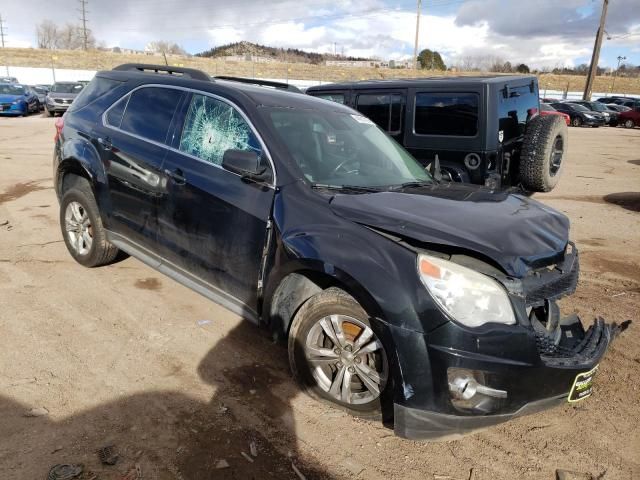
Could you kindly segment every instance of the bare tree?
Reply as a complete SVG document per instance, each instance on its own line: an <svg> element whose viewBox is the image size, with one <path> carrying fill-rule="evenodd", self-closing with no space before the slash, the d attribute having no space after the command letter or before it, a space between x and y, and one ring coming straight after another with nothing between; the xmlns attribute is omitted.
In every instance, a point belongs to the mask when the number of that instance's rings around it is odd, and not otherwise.
<svg viewBox="0 0 640 480"><path fill-rule="evenodd" d="M38 48L50 49L54 49L57 47L58 33L58 29L57 25L53 22L49 20L44 20L38 25L36 27L37 42Z"/></svg>
<svg viewBox="0 0 640 480"><path fill-rule="evenodd" d="M55 49L64 49L73 50L83 48L84 43L82 30L79 26L67 23L64 27L60 27L50 20L45 20L36 26L37 40L38 48ZM87 48L95 48L96 44L96 40L92 33L88 30L87 35Z"/></svg>
<svg viewBox="0 0 640 480"><path fill-rule="evenodd" d="M167 41L161 40L153 41L148 43L145 49L147 51L155 53L173 54L180 55L186 55L187 53L183 47L175 43L171 43Z"/></svg>

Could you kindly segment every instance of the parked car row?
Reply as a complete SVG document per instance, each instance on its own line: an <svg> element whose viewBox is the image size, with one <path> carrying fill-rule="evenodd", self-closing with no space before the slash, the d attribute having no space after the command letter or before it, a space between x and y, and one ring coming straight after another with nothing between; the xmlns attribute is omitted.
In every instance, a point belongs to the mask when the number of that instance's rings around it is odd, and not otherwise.
<svg viewBox="0 0 640 480"><path fill-rule="evenodd" d="M56 82L52 85L41 84L32 86L18 83L16 77L0 77L0 115L17 116L24 116L44 110L50 117L58 113L64 113L86 84L80 82Z"/></svg>
<svg viewBox="0 0 640 480"><path fill-rule="evenodd" d="M611 100L611 96L607 98L602 98L597 101L574 100L568 101L557 100L546 98L541 98L541 115L559 114L560 113L568 116L568 125L576 127L586 126L597 127L606 125L611 126L623 126L627 128L633 128L640 125L640 105L633 108L625 105L604 103L599 100Z"/></svg>

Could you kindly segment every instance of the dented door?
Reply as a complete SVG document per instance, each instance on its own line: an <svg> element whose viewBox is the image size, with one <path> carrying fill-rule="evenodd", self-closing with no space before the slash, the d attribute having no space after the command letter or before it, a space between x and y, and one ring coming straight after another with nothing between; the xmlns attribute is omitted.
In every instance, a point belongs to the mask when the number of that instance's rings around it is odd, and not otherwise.
<svg viewBox="0 0 640 480"><path fill-rule="evenodd" d="M188 271L213 286L230 294L251 308L255 308L261 260L274 193L274 189L270 186L249 181L221 167L223 153L229 149L252 150L260 154L268 166L268 161L261 142L245 117L233 106L220 98L195 94L185 108L183 127L176 132L176 142L165 158L163 169L169 179L167 185L168 193L159 209L159 247L161 255L168 261Z"/></svg>

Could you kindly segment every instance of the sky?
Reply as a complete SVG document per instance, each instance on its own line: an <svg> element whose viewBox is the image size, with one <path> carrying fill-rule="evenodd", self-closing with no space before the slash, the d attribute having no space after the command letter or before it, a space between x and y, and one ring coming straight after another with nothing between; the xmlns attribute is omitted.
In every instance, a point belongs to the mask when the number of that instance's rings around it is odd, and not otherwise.
<svg viewBox="0 0 640 480"><path fill-rule="evenodd" d="M97 40L106 46L142 49L152 40L165 40L180 44L190 53L197 53L212 47L243 40L279 47L290 47L319 52L342 52L346 55L387 59L406 59L413 55L416 17L416 0L88 0L88 23ZM420 23L419 49L428 48L440 52L448 65L460 64L470 57L498 58L513 63L525 63L534 68L572 66L589 63L602 6L601 0L423 0ZM36 46L35 25L46 19L62 24L80 22L80 0L0 0L0 12L7 32L6 45L18 47ZM616 67L618 56L626 57L625 64L640 65L640 0L610 0L599 66Z"/></svg>

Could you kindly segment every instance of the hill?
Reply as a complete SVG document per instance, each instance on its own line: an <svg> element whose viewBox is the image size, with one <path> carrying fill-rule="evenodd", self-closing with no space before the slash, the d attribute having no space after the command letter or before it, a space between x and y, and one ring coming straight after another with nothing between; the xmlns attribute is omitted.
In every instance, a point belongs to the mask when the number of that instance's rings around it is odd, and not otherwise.
<svg viewBox="0 0 640 480"><path fill-rule="evenodd" d="M198 57L211 58L248 56L277 61L296 63L303 63L320 64L327 60L370 60L366 58L352 57L347 57L331 54L323 54L315 52L308 52L303 50L290 48L286 49L266 46L245 41L243 41L212 48L194 55Z"/></svg>
<svg viewBox="0 0 640 480"><path fill-rule="evenodd" d="M469 72L459 73L423 70L379 68L358 68L340 67L309 63L292 63L281 61L262 63L246 61L229 60L222 57L192 57L167 55L167 59L170 65L198 68L212 75L227 75L262 78L314 80L320 82L349 81L371 79L408 78L448 75L476 75L480 72ZM51 50L26 48L0 48L0 66L32 67L57 68L96 70L110 69L122 63L141 63L164 64L164 58L160 55L131 54L97 51ZM539 79L541 94L545 89L558 90L580 91L584 89L585 77L576 75L540 74ZM615 81L615 89L617 93L640 94L640 78L632 78L618 77ZM612 76L598 76L595 81L594 92L609 92L613 81Z"/></svg>

